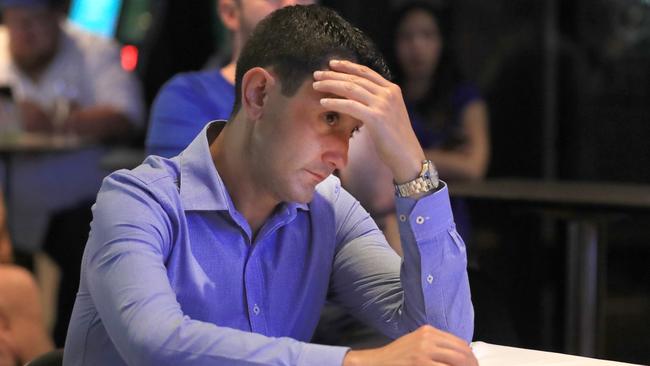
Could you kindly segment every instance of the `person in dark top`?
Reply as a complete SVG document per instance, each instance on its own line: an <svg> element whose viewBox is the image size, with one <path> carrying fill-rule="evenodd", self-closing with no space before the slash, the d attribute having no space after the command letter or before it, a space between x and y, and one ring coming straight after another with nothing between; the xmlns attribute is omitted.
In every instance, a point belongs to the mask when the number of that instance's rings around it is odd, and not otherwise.
<svg viewBox="0 0 650 366"><path fill-rule="evenodd" d="M413 128L427 156L436 166L442 180L455 181L482 179L486 172L490 154L487 106L476 86L462 78L453 56L448 25L449 16L426 3L412 1L395 12L392 28L393 39L388 51L397 84L401 87ZM393 213L394 195L390 174L377 157L369 137L362 132L356 136L350 148L350 165L340 173L344 184L370 211L381 226L393 247L400 252L396 218ZM452 205L461 236L469 240L469 222L464 202L455 199Z"/></svg>

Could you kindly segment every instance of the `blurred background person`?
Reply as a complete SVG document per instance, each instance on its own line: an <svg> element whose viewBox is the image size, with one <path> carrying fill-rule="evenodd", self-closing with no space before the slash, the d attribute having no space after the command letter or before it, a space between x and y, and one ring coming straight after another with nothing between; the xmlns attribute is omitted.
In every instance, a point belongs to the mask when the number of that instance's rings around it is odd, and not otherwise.
<svg viewBox="0 0 650 366"><path fill-rule="evenodd" d="M3 24L0 28L0 85L9 86L20 112L23 131L52 135L77 136L94 142L92 147L86 146L67 153L22 155L13 157L9 200L10 224L16 249L25 252L33 252L42 248L61 268L61 282L54 333L56 344L63 345L69 317L78 286L80 263L91 219L90 207L105 173L99 163L106 149L98 143L129 136L144 120L139 84L135 77L121 68L119 50L113 41L90 34L77 28L67 21L64 0L0 0Z"/></svg>
<svg viewBox="0 0 650 366"><path fill-rule="evenodd" d="M153 103L146 141L146 153L172 158L186 148L207 122L218 119L227 119L230 115L234 100L234 92L235 67L241 49L258 22L273 11L281 7L299 4L312 4L314 0L219 0L218 5L218 14L223 24L230 33L232 54L229 63L218 69L212 69L204 71L183 73L176 76L163 86Z"/></svg>
<svg viewBox="0 0 650 366"><path fill-rule="evenodd" d="M52 349L53 345L46 331L43 319L42 305L37 286L32 276L24 269L11 264L12 260L12 251L10 235L6 223L6 213L3 195L0 193L0 366L13 366L26 363L35 357Z"/></svg>
<svg viewBox="0 0 650 366"><path fill-rule="evenodd" d="M13 252L10 237L9 230L7 226L6 211L4 201L4 195L0 193L0 264L13 263Z"/></svg>
<svg viewBox="0 0 650 366"><path fill-rule="evenodd" d="M391 28L393 37L387 52L396 81L401 88L409 113L412 125L428 159L434 162L442 179L449 182L482 179L485 175L489 161L490 149L487 106L477 87L461 76L451 48L451 35L449 31L449 16L425 2L410 2L395 11ZM394 187L389 172L377 158L370 138L363 133L358 133L350 147L350 163L341 174L344 184L371 213L382 228L393 247L401 253L397 221L394 215ZM462 237L469 242L470 236L468 212L463 202L452 198L455 220Z"/></svg>
<svg viewBox="0 0 650 366"><path fill-rule="evenodd" d="M428 158L438 167L441 179L453 185L453 182L484 179L489 161L490 149L487 105L476 86L462 78L451 46L450 17L444 10L440 10L425 2L409 2L394 11L392 24L393 36L388 51L396 81L402 90L413 128ZM390 171L378 158L371 139L361 128L350 145L349 165L340 172L343 184L371 213L395 250L401 254L401 247L397 219L394 213L394 187ZM491 280L479 272L475 262L469 272L473 302L475 306L475 339L513 345L518 342L512 322L500 293ZM451 197L455 223L463 240L471 244L469 212L463 200Z"/></svg>

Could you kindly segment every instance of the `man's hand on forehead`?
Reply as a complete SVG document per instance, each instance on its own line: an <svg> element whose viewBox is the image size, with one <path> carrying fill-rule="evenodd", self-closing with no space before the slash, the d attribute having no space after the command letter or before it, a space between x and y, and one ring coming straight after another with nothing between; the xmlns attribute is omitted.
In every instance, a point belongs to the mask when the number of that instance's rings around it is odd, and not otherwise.
<svg viewBox="0 0 650 366"><path fill-rule="evenodd" d="M315 71L313 87L317 91L335 95L342 98L321 98L320 103L327 109L348 115L363 122L365 128L373 140L380 158L392 170L395 181L399 183L412 180L419 174L424 153L412 129L400 88L395 84L387 80L370 68L348 61L331 60L329 64L331 70Z"/></svg>

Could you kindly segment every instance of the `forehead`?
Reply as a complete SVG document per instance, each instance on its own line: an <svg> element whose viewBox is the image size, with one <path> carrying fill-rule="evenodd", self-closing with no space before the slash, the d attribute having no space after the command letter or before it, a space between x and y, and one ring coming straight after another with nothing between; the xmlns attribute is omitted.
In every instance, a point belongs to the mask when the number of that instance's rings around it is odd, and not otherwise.
<svg viewBox="0 0 650 366"><path fill-rule="evenodd" d="M317 91L313 88L313 82L315 81L312 75L309 75L302 83L293 96L282 96L287 99L284 108L288 109L285 111L299 118L303 118L309 115L324 113L331 111L320 105L320 100L323 98L344 98L334 94ZM339 115L349 121L358 123L358 121L350 116L343 114ZM322 70L329 70L329 68L322 68ZM281 86L277 89L281 91Z"/></svg>
<svg viewBox="0 0 650 366"><path fill-rule="evenodd" d="M400 22L400 28L411 27L416 26L423 27L421 26L430 27L437 27L437 21L434 15L424 9L420 9L416 8L409 11L403 16Z"/></svg>

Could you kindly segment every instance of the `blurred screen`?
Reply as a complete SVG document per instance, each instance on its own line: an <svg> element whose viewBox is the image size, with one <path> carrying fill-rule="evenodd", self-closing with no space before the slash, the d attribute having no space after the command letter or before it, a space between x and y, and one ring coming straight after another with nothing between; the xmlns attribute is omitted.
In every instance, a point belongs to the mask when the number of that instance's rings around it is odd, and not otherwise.
<svg viewBox="0 0 650 366"><path fill-rule="evenodd" d="M70 18L71 21L82 28L97 34L108 37L113 38L115 35L122 4L122 0L73 0L71 3Z"/></svg>

